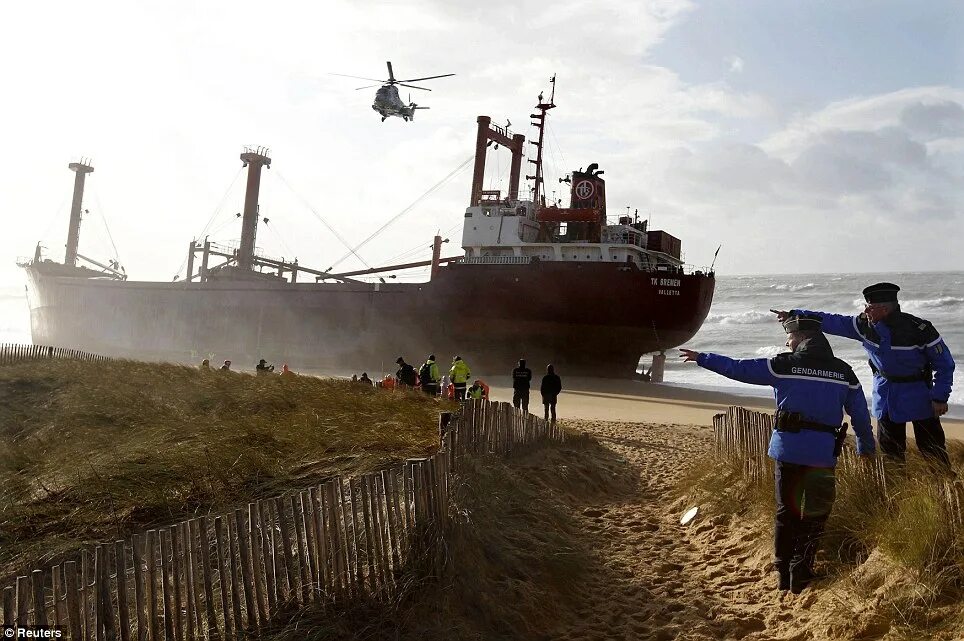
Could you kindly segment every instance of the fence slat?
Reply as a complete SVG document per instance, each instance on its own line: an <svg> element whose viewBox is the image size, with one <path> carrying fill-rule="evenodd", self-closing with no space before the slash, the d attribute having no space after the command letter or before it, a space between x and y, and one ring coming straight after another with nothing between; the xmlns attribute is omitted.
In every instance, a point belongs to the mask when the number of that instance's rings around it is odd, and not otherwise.
<svg viewBox="0 0 964 641"><path fill-rule="evenodd" d="M234 636L232 632L241 622L231 620L231 598L229 585L230 579L230 570L227 565L230 548L225 542L224 525L221 517L216 517L214 525L215 532L216 552L223 620L225 639L230 639Z"/></svg>
<svg viewBox="0 0 964 641"><path fill-rule="evenodd" d="M257 604L258 617L262 627L267 626L268 622L268 611L265 590L265 581L262 567L263 559L260 517L257 504L252 502L248 504L248 525L247 536L251 552L251 560L253 573L254 591L255 600Z"/></svg>
<svg viewBox="0 0 964 641"><path fill-rule="evenodd" d="M217 619L212 577L212 565L210 555L211 544L209 535L207 517L203 516L192 522L197 532L202 565L201 574L203 583L204 599L207 627L207 635L209 639L220 638L221 634ZM230 636L225 628L225 640ZM219 560L219 568L223 567Z"/></svg>
<svg viewBox="0 0 964 641"><path fill-rule="evenodd" d="M254 629L259 627L257 608L255 604L253 586L253 573L249 543L250 538L242 510L238 508L234 512L236 536L240 560L240 566L248 627Z"/></svg>
<svg viewBox="0 0 964 641"><path fill-rule="evenodd" d="M291 494L289 499L296 545L297 557L298 574L300 586L300 599L303 604L308 602L309 594L309 579L306 566L306 551L303 513L300 513L300 503L295 494Z"/></svg>
<svg viewBox="0 0 964 641"><path fill-rule="evenodd" d="M130 641L130 623L127 586L127 565L126 561L127 553L127 547L124 541L120 540L115 542L115 556L117 595L117 602L119 618L119 630L121 641Z"/></svg>
<svg viewBox="0 0 964 641"><path fill-rule="evenodd" d="M66 596L67 615L70 634L72 639L80 640L84 638L83 629L81 622L78 588L78 577L76 563L75 561L66 561L64 565Z"/></svg>

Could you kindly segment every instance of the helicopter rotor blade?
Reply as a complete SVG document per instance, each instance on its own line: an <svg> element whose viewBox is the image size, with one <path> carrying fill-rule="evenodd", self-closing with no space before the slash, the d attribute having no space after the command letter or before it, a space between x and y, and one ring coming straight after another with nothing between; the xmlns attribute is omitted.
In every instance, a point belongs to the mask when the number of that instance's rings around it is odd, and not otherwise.
<svg viewBox="0 0 964 641"><path fill-rule="evenodd" d="M376 79L366 77L362 77L351 75L336 73L330 73L327 75L331 75L351 78L364 80L381 83L389 82L384 80Z"/></svg>
<svg viewBox="0 0 964 641"><path fill-rule="evenodd" d="M387 65L389 76L389 80L395 83L395 79L393 73L392 63L389 61L386 63Z"/></svg>
<svg viewBox="0 0 964 641"><path fill-rule="evenodd" d="M426 80L439 78L448 77L456 75L457 74L444 74L442 75L432 76L428 77L416 78L412 79L400 80L397 82L413 82Z"/></svg>
<svg viewBox="0 0 964 641"><path fill-rule="evenodd" d="M355 90L360 90L372 88L380 86L380 85L375 84L377 85L369 85L355 88Z"/></svg>
<svg viewBox="0 0 964 641"><path fill-rule="evenodd" d="M407 84L400 82L395 83L397 84L404 87L417 89L427 91L431 91L431 89Z"/></svg>

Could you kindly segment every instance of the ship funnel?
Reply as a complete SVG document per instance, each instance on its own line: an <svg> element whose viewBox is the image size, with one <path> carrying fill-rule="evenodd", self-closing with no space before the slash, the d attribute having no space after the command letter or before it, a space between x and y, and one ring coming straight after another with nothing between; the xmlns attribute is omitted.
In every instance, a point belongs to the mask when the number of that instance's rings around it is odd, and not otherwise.
<svg viewBox="0 0 964 641"><path fill-rule="evenodd" d="M271 158L267 156L268 149L261 147L255 149L246 148L240 157L248 171L244 207L242 221L241 239L238 254L238 267L242 269L252 269L253 263L257 231L258 215L258 203L260 188L260 179L262 166L270 167Z"/></svg>
<svg viewBox="0 0 964 641"><path fill-rule="evenodd" d="M81 225L81 214L86 174L94 172L94 168L88 164L90 160L84 160L76 163L69 163L68 168L75 172L75 176L65 257L64 264L70 266L76 266L78 254L80 223Z"/></svg>

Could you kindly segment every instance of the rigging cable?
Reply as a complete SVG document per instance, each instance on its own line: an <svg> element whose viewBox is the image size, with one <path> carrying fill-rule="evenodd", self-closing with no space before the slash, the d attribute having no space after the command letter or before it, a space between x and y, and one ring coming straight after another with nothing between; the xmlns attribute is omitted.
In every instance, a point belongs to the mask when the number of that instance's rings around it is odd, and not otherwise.
<svg viewBox="0 0 964 641"><path fill-rule="evenodd" d="M113 249L113 257L115 261L119 261L119 253L112 237L104 212L103 206L99 198L99 194L96 190L92 190L97 207L97 211L101 218L108 238Z"/></svg>
<svg viewBox="0 0 964 641"><path fill-rule="evenodd" d="M242 164L237 171L232 180L204 227L196 238L199 239L203 237L220 212L225 203L230 192L244 168Z"/></svg>
<svg viewBox="0 0 964 641"><path fill-rule="evenodd" d="M279 171L275 170L274 173L291 192L298 199L308 208L311 212L345 247L349 249L349 255L354 255L364 264L367 269L373 267L366 262L336 230L314 209L308 201L297 192L293 188ZM333 265L329 270L335 266Z"/></svg>
<svg viewBox="0 0 964 641"><path fill-rule="evenodd" d="M333 264L329 269L332 269L345 260L353 254L357 257L357 250L358 250L377 236L393 223L416 207L420 201L428 196L440 188L459 173L474 160L474 155L468 158L447 175L421 195L414 201L385 223L377 230Z"/></svg>
<svg viewBox="0 0 964 641"><path fill-rule="evenodd" d="M220 213L233 187L244 168L243 164L237 171L205 225L199 234L193 240L203 238L211 225ZM185 257L176 271L175 280L186 266L187 262L187 257ZM221 225L218 229L219 230L226 226L226 223ZM216 232L211 232L212 235ZM190 274L185 275L190 277Z"/></svg>

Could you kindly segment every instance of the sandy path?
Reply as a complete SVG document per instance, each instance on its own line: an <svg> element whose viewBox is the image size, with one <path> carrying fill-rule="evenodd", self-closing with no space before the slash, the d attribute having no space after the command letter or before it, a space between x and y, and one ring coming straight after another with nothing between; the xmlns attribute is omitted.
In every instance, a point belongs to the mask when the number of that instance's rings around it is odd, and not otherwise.
<svg viewBox="0 0 964 641"><path fill-rule="evenodd" d="M770 572L769 535L723 517L700 516L687 527L679 526L680 515L688 506L673 501L670 492L684 470L710 448L710 437L706 429L689 426L653 425L580 421L569 424L596 437L602 445L627 462L638 475L638 483L585 508L585 501L574 516L592 544L601 571L593 574L574 620L559 631L559 638L574 641L594 639L801 639L823 638L810 627L808 609L814 601L813 595L781 596L774 588L776 576Z"/></svg>

